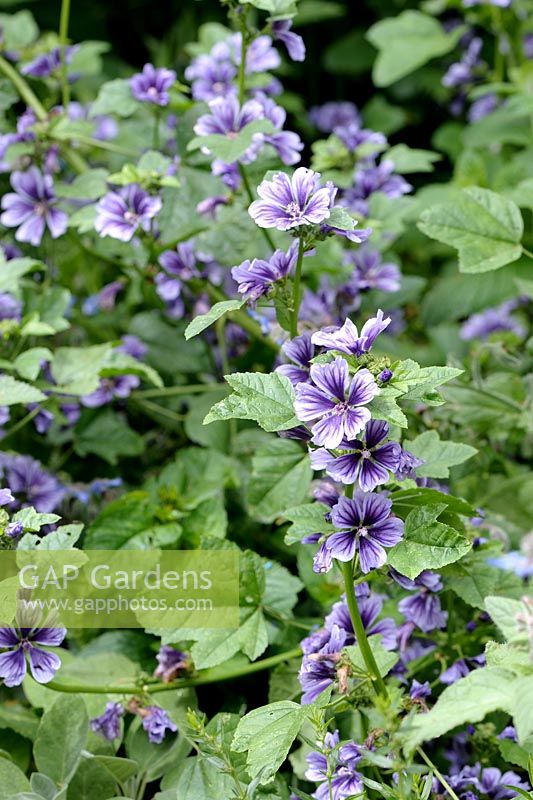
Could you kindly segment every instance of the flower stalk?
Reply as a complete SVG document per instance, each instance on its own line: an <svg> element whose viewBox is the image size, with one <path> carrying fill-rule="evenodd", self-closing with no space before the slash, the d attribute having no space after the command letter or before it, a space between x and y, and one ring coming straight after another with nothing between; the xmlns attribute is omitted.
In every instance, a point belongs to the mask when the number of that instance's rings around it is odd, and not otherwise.
<svg viewBox="0 0 533 800"><path fill-rule="evenodd" d="M304 251L304 240L302 236L299 240L298 254L293 285L293 304L291 318L291 328L290 333L292 339L298 335L298 320L301 301L301 279Z"/></svg>

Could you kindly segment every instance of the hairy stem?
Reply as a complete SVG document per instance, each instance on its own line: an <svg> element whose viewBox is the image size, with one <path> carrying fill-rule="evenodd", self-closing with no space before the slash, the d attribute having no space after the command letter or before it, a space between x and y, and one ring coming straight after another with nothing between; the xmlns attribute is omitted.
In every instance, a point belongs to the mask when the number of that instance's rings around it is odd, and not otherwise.
<svg viewBox="0 0 533 800"><path fill-rule="evenodd" d="M7 60L0 56L0 72L4 74L12 83L18 92L20 96L35 113L37 118L41 121L47 121L47 113L44 107L24 78L15 70Z"/></svg>
<svg viewBox="0 0 533 800"><path fill-rule="evenodd" d="M343 575L347 603L358 646L360 648L367 670L372 677L373 685L376 694L388 701L388 692L384 681L380 674L378 667L368 641L366 633L359 610L353 582L353 565L350 560L349 562L341 562L341 567Z"/></svg>
<svg viewBox="0 0 533 800"><path fill-rule="evenodd" d="M61 83L62 103L64 112L66 113L70 99L70 89L68 81L66 53L70 12L71 0L62 0L60 16L59 30L59 34L61 58L61 70L60 77Z"/></svg>
<svg viewBox="0 0 533 800"><path fill-rule="evenodd" d="M459 800L457 795L443 776L438 769L420 747L416 747L416 751L430 768L443 787L448 793L453 800Z"/></svg>
<svg viewBox="0 0 533 800"><path fill-rule="evenodd" d="M71 693L112 694L137 694L142 691L149 694L222 682L227 681L266 670L288 660L301 656L301 648L297 648L232 669L223 669L219 667L207 669L194 677L178 679L168 683L159 682L139 684L120 684L94 685L79 683L62 684L60 681L54 680L46 684L47 688L58 692Z"/></svg>
<svg viewBox="0 0 533 800"><path fill-rule="evenodd" d="M293 305L291 317L291 328L290 333L292 339L298 334L298 321L301 298L301 278L304 250L304 242L303 238L299 238L299 243L297 260L293 286Z"/></svg>

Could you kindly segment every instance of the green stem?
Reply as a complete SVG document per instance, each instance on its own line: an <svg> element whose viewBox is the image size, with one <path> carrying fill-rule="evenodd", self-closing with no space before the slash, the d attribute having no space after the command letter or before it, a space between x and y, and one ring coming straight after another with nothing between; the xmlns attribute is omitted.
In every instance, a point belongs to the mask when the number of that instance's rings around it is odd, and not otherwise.
<svg viewBox="0 0 533 800"><path fill-rule="evenodd" d="M447 781L438 769L420 747L416 747L416 751L430 768L443 787L448 793L453 800L459 800L458 796L451 787Z"/></svg>
<svg viewBox="0 0 533 800"><path fill-rule="evenodd" d="M491 391L487 390L480 386L476 386L475 390L479 393L510 407L518 411L523 412L524 410L523 406L516 401L512 400L512 399ZM455 383L452 389L467 390L472 391L472 387L464 385L460 383Z"/></svg>
<svg viewBox="0 0 533 800"><path fill-rule="evenodd" d="M301 278L304 250L304 241L302 237L299 240L298 254L294 279L293 286L293 305L291 317L291 329L290 333L292 339L298 334L298 321L301 298Z"/></svg>
<svg viewBox="0 0 533 800"><path fill-rule="evenodd" d="M122 684L94 685L79 683L62 684L58 681L54 680L46 684L47 688L60 692L69 693L102 694L137 694L141 691L150 694L178 689L205 685L227 681L266 670L288 660L301 656L301 648L296 648L291 650L232 669L222 669L218 667L207 669L195 677L178 679L168 683L155 682L142 684Z"/></svg>
<svg viewBox="0 0 533 800"><path fill-rule="evenodd" d="M156 414L169 420L176 423L182 423L185 419L185 415L179 414L156 403L150 400L132 396L131 401L137 404L150 415Z"/></svg>
<svg viewBox="0 0 533 800"><path fill-rule="evenodd" d="M527 249L522 245L522 249L523 253L531 259L533 259L533 253Z"/></svg>
<svg viewBox="0 0 533 800"><path fill-rule="evenodd" d="M159 139L160 117L160 113L158 107L154 111L154 121L153 134L152 145L154 150L159 150Z"/></svg>
<svg viewBox="0 0 533 800"><path fill-rule="evenodd" d="M9 429L5 432L2 438L2 443L10 436L24 427L28 423L42 410L42 406L38 406L30 411L15 424Z"/></svg>
<svg viewBox="0 0 533 800"><path fill-rule="evenodd" d="M41 121L47 121L47 112L42 104L28 84L20 74L12 67L10 63L0 56L0 71L11 81L18 92L21 98L25 101L27 105L33 109L37 117Z"/></svg>
<svg viewBox="0 0 533 800"><path fill-rule="evenodd" d="M62 0L60 16L59 34L61 57L61 85L63 109L66 114L70 98L70 89L68 81L66 55L70 10L71 0Z"/></svg>
<svg viewBox="0 0 533 800"><path fill-rule="evenodd" d="M138 152L122 146L115 143L102 140L93 139L92 137L76 134L73 138L77 143L92 147L97 148L129 157L135 158L139 155ZM64 140L56 140L60 143L64 143ZM53 138L53 132L52 130L51 138Z"/></svg>
<svg viewBox="0 0 533 800"><path fill-rule="evenodd" d="M373 680L373 686L376 694L388 701L388 695L387 688L381 675L368 641L362 619L359 611L353 583L353 567L352 560L348 562L341 562L341 568L344 580L346 599L356 639L360 649L367 669Z"/></svg>
<svg viewBox="0 0 533 800"><path fill-rule="evenodd" d="M249 181L248 176L244 167L240 162L237 162L242 181L251 204L255 198ZM264 228L260 228L261 231L268 245L273 252L276 249L274 243L268 230Z"/></svg>
<svg viewBox="0 0 533 800"><path fill-rule="evenodd" d="M182 385L135 391L130 395L132 399L139 398L145 398L166 397L216 391L226 388L226 384L220 383L210 383L208 384L200 384Z"/></svg>

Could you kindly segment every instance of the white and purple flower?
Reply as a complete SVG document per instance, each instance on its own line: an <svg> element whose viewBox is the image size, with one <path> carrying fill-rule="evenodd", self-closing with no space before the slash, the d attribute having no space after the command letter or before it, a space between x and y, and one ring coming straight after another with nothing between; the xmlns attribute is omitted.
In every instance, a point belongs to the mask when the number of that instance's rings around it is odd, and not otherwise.
<svg viewBox="0 0 533 800"><path fill-rule="evenodd" d="M358 552L361 571L366 574L386 563L386 548L392 547L400 541L403 535L404 527L403 520L391 515L392 501L381 494L367 493L358 490L352 498L341 496L331 512L331 521L340 531L329 536L324 543L332 558L345 562L351 561Z"/></svg>
<svg viewBox="0 0 533 800"><path fill-rule="evenodd" d="M335 194L331 187L319 187L320 174L300 166L291 177L282 172L276 173L271 180L263 180L256 191L261 199L253 202L249 208L250 215L257 225L264 228L276 228L280 230L288 230L306 225L320 224L329 217Z"/></svg>
<svg viewBox="0 0 533 800"><path fill-rule="evenodd" d="M336 329L316 332L312 337L313 344L323 347L327 350L335 350L351 355L359 356L370 351L378 335L384 331L391 323L391 317L384 317L383 311L379 308L376 317L370 319L364 324L360 335L354 323L348 317L342 327Z"/></svg>
<svg viewBox="0 0 533 800"><path fill-rule="evenodd" d="M140 102L147 102L162 107L167 106L170 100L169 94L169 90L175 82L177 77L176 71L164 68L155 68L152 64L148 63L144 65L142 72L136 74L130 78L129 83L133 97Z"/></svg>
<svg viewBox="0 0 533 800"><path fill-rule="evenodd" d="M26 242L35 246L39 245L46 227L50 232L53 239L58 238L67 230L68 218L66 213L56 208L57 200L54 190L53 181L51 175L43 175L38 168L33 166L25 172L13 172L10 179L14 192L5 194L2 198L2 207L3 211L0 220L5 227L16 227L15 240L22 242Z"/></svg>
<svg viewBox="0 0 533 800"><path fill-rule="evenodd" d="M131 184L118 190L106 194L99 202L97 206L97 216L95 222L95 229L102 237L109 236L124 242L129 242L138 230L149 231L154 217L160 212L162 205L161 198L151 196L137 184Z"/></svg>
<svg viewBox="0 0 533 800"><path fill-rule="evenodd" d="M238 292L254 303L259 297L268 293L276 282L284 280L290 275L296 264L298 253L298 242L295 241L286 253L277 249L269 260L255 259L251 262L247 260L238 266L231 269L231 275L238 284Z"/></svg>
<svg viewBox="0 0 533 800"><path fill-rule="evenodd" d="M372 413L365 407L380 391L370 371L362 368L350 379L347 362L338 356L334 361L328 364L313 364L310 369L311 384L303 382L296 387L295 411L299 419L304 422L314 421L312 429L314 443L329 448L337 448L344 439L353 440L369 421Z"/></svg>
<svg viewBox="0 0 533 800"><path fill-rule="evenodd" d="M0 676L7 687L19 686L25 678L27 671L27 657L33 678L39 683L44 684L50 682L61 665L61 660L55 653L51 653L41 647L56 647L62 644L67 632L64 628L21 628L3 627L0 631L0 647L6 651L0 654Z"/></svg>

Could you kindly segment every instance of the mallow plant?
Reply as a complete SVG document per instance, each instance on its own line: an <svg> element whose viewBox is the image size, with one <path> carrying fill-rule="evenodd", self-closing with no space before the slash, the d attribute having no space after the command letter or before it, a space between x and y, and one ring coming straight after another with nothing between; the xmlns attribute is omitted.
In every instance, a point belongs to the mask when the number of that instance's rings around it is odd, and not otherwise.
<svg viewBox="0 0 533 800"><path fill-rule="evenodd" d="M37 613L9 615L9 580L0 584L0 800L214 800L507 800L533 797L533 576L531 314L533 275L531 120L532 10L529 0L427 2L399 13L396 3L367 3L371 23L347 32L326 49L323 68L333 75L365 75L374 88L365 106L333 96L319 106L283 86L313 70L300 31L347 14L343 4L289 0L221 0L228 24L208 20L187 47L188 63L162 63L163 46L144 67L105 74L107 43L69 40L69 0L63 0L58 33L40 32L30 12L0 13L1 208L0 321L0 547L25 559L38 552L81 559L91 551L193 551L238 555L240 607L233 627L168 627L139 619L136 629L73 628Z"/></svg>

